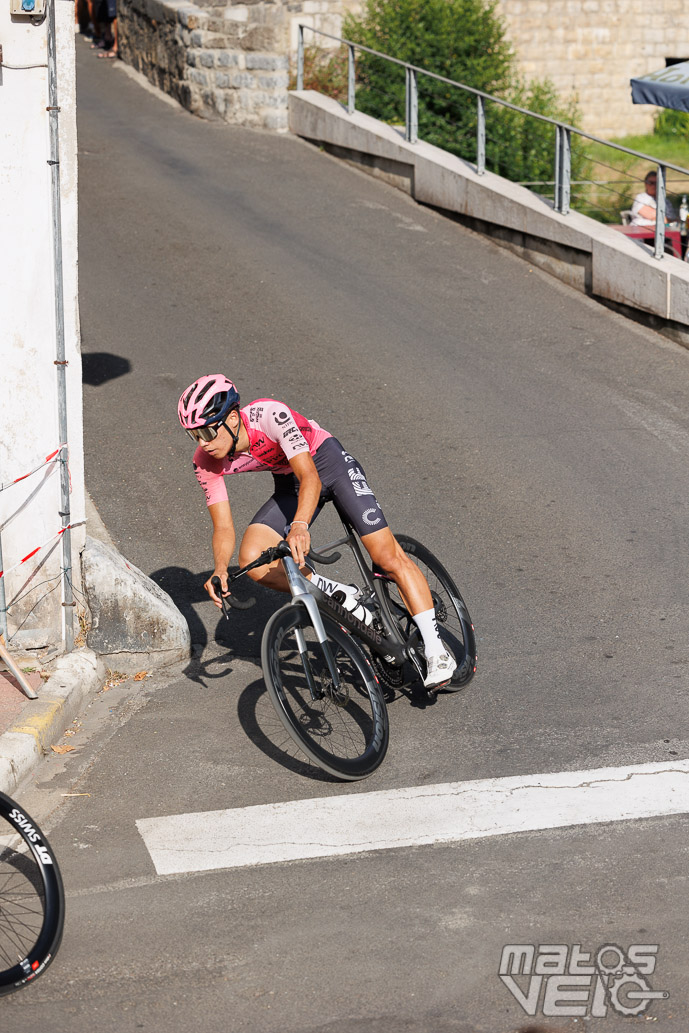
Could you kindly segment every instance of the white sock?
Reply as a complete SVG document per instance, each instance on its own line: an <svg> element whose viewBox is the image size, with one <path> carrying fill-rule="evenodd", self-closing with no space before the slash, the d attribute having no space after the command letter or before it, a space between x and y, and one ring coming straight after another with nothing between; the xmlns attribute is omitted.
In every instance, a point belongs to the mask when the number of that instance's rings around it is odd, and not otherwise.
<svg viewBox="0 0 689 1033"><path fill-rule="evenodd" d="M332 595L335 591L341 591L346 595L355 595L359 590L354 586L350 584L343 584L335 580L325 578L317 573L313 573L311 580L319 589L328 595Z"/></svg>
<svg viewBox="0 0 689 1033"><path fill-rule="evenodd" d="M422 637L424 644L424 650L427 658L431 656L438 656L447 651L440 638L437 625L435 609L431 608L413 616Z"/></svg>

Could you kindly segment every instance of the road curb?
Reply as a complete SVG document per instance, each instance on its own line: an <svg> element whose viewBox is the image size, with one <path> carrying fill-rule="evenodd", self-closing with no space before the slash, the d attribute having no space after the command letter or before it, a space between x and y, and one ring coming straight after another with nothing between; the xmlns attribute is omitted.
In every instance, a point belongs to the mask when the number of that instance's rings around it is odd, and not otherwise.
<svg viewBox="0 0 689 1033"><path fill-rule="evenodd" d="M18 786L32 771L81 711L85 702L105 681L105 666L91 649L81 649L60 657L54 662L49 678L39 691L39 700L28 703L13 725L0 736L0 790L12 795Z"/></svg>

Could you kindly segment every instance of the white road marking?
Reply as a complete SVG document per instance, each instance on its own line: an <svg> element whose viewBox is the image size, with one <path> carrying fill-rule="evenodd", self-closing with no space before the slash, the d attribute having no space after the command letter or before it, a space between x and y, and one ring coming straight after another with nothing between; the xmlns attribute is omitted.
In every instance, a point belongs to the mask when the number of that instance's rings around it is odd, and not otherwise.
<svg viewBox="0 0 689 1033"><path fill-rule="evenodd" d="M689 813L689 760L667 763L478 780L302 800L241 808L140 819L136 823L159 875L228 868L440 843L589 824Z"/></svg>

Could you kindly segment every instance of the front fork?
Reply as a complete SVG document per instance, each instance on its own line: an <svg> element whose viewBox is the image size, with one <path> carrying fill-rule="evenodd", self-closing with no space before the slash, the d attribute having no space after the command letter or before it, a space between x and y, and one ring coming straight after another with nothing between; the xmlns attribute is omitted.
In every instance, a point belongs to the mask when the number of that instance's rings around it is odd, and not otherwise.
<svg viewBox="0 0 689 1033"><path fill-rule="evenodd" d="M340 690L339 672L325 630L320 612L316 600L306 586L309 584L290 555L282 558L283 565L293 599L305 606L327 664L335 692ZM308 655L307 645L302 629L297 625L295 629L295 636L310 693L314 701L321 697L314 679Z"/></svg>

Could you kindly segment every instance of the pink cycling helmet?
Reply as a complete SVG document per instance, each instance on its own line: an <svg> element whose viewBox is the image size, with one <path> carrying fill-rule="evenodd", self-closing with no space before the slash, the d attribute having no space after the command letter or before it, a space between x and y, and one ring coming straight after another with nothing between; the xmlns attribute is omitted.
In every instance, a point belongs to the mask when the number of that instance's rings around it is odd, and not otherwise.
<svg viewBox="0 0 689 1033"><path fill-rule="evenodd" d="M212 374L203 376L190 385L181 395L178 406L178 415L180 423L184 429L196 428L222 422L231 410L239 406L240 398L236 387L228 378L221 374Z"/></svg>

